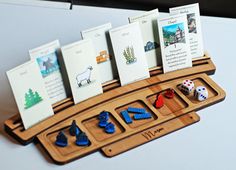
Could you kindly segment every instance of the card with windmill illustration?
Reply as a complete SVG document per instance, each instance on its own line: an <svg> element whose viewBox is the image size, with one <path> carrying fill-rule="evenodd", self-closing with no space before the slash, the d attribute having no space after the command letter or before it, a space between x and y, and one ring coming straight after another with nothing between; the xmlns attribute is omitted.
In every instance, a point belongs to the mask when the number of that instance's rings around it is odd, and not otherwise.
<svg viewBox="0 0 236 170"><path fill-rule="evenodd" d="M46 90L44 84L42 76L41 76L39 68L35 60L28 62L13 69L7 72L7 75L11 86L20 115L24 125L25 129L27 129L41 121L53 115L54 113Z"/></svg>
<svg viewBox="0 0 236 170"><path fill-rule="evenodd" d="M102 83L104 83L112 80L118 77L118 75L114 57L110 41L109 32L109 31L112 27L111 23L107 23L99 26L82 31L81 34L83 39L91 39L94 45L96 55L96 59L98 66L99 71Z"/></svg>
<svg viewBox="0 0 236 170"><path fill-rule="evenodd" d="M122 86L133 82L147 78L150 76L149 73L148 66L147 62L143 45L142 35L140 30L139 23L135 22L137 23L133 23L126 25L110 30L110 35L114 52L117 66L120 80Z"/></svg>
<svg viewBox="0 0 236 170"><path fill-rule="evenodd" d="M53 104L62 100L66 98L67 97L63 79L62 76L60 66L58 60L58 54L59 56L58 50L60 49L60 45L58 40L56 40L49 43L36 48L31 50L29 50L29 52L31 59L36 60L40 69L41 74L43 78L44 83L51 102L51 104Z"/></svg>
<svg viewBox="0 0 236 170"><path fill-rule="evenodd" d="M196 58L201 57L204 55L203 41L202 34L201 26L200 15L199 4L197 3L193 4L178 7L170 8L170 15L182 14L186 14L187 18L188 25L188 29L190 42L190 46L191 54L192 58Z"/></svg>
<svg viewBox="0 0 236 170"><path fill-rule="evenodd" d="M83 101L89 98L97 95L102 93L103 92L100 75L99 72L96 60L96 55L94 49L93 44L91 39L85 39L87 40L82 40L62 47L61 50L62 50L63 58L66 68L70 84L73 97L75 104Z"/></svg>
<svg viewBox="0 0 236 170"><path fill-rule="evenodd" d="M142 36L144 44L144 49L146 54L147 64L148 62L148 67L151 68L162 65L161 64L161 54L159 38L158 32L157 19L159 16L158 8L154 10L148 11L136 16L129 17L129 22L132 23L137 22L140 24L140 28L142 33Z"/></svg>
<svg viewBox="0 0 236 170"><path fill-rule="evenodd" d="M183 14L179 15L171 16L159 19L158 20L158 24L160 39L162 58L163 67L164 73L181 69L191 67L192 65L192 58L190 53L190 49L189 36L187 22L186 14Z"/></svg>

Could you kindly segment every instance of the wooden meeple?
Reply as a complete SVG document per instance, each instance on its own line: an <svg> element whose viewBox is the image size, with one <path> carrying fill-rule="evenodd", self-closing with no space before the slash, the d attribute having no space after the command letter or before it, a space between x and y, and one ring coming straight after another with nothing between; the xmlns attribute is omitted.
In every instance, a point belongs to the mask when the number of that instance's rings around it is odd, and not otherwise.
<svg viewBox="0 0 236 170"><path fill-rule="evenodd" d="M107 156L113 156L123 152L159 137L199 121L199 118L195 111L213 104L222 100L225 98L225 92L206 75L215 73L215 67L208 54L202 57L193 61L193 67L164 74L163 73L161 67L150 70L150 78L121 87L118 80L107 83L103 85L104 93L94 97L75 105L70 97L54 106L55 115L25 131L18 115L14 116L5 122L5 130L16 139L23 144L27 144L33 141L36 137L56 163L63 164L71 161L95 151L100 150ZM208 89L209 97L207 100L200 102L193 97L193 94L186 96L178 89L178 85L185 79L190 79L198 86L203 85ZM119 112L126 109L130 106L144 108L153 115L151 119L139 120L135 121L131 124L126 124ZM90 145L85 147L80 147L75 144L75 138L69 135L68 129L74 119L80 129L86 133L90 141ZM111 112L110 121L115 125L116 129L115 134L106 134L103 129L98 127L98 115L104 110ZM175 97L171 99L164 98L164 106L157 110L153 105L157 94L163 93L167 88L173 88L175 91ZM56 136L62 129L68 137L68 146L63 148L55 145Z"/></svg>

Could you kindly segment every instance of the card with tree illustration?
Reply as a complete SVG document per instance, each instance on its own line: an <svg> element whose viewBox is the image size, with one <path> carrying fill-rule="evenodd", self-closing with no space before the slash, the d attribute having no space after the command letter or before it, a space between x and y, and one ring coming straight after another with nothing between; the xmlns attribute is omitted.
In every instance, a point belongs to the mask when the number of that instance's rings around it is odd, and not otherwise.
<svg viewBox="0 0 236 170"><path fill-rule="evenodd" d="M124 85L140 80L150 77L149 73L148 66L144 49L142 36L141 31L139 25L139 23L135 22L137 23L133 23L126 25L110 30L110 35L115 56L117 66L120 80L121 81L121 85Z"/></svg>
<svg viewBox="0 0 236 170"><path fill-rule="evenodd" d="M27 129L41 121L53 115L54 114L49 97L45 88L44 82L38 66L38 65L35 60L33 60L17 67L7 72L7 75L14 95L16 103L22 119L25 129Z"/></svg>
<svg viewBox="0 0 236 170"><path fill-rule="evenodd" d="M51 101L51 105L62 100L66 98L67 97L63 79L62 77L61 70L58 60L58 55L59 55L58 51L60 47L59 41L57 40L56 40L49 43L36 48L35 49L29 50L29 53L32 60L33 58L37 62L40 69L41 74L43 78L47 92Z"/></svg>
<svg viewBox="0 0 236 170"><path fill-rule="evenodd" d="M200 15L199 4L197 3L193 4L178 7L170 8L170 15L182 14L186 14L187 18L188 26L189 38L190 42L190 46L191 54L192 58L196 58L201 57L204 55L203 41L202 34L201 26Z"/></svg>
<svg viewBox="0 0 236 170"><path fill-rule="evenodd" d="M162 64L161 55L160 45L159 38L157 22L157 17L158 19L159 15L158 9L153 9L155 10L148 11L135 16L129 17L129 22L132 23L137 22L140 24L140 28L142 33L142 36L144 44L144 48L149 69L154 67L159 66Z"/></svg>
<svg viewBox="0 0 236 170"><path fill-rule="evenodd" d="M96 55L96 59L98 66L99 71L102 83L104 83L112 80L118 77L118 75L114 57L110 41L109 32L109 31L112 27L111 23L107 23L99 26L82 31L81 34L83 39L91 39L94 45Z"/></svg>
<svg viewBox="0 0 236 170"><path fill-rule="evenodd" d="M78 103L83 101L89 98L97 95L102 93L103 92L100 75L99 72L96 60L96 55L94 49L93 44L91 39L85 39L87 40L82 40L62 47L61 50L62 50L63 58L66 68L70 84L73 97L75 103Z"/></svg>

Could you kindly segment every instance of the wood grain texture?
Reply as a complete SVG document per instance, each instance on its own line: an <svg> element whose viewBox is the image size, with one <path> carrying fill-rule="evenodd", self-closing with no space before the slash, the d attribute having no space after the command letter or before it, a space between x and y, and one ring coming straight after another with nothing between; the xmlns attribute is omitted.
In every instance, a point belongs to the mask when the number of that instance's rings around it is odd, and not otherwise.
<svg viewBox="0 0 236 170"><path fill-rule="evenodd" d="M132 90L128 93L123 93L120 91L113 91L113 93L107 93L112 96L109 100L101 102L88 109L86 109L61 122L46 130L40 133L37 137L42 145L44 147L55 162L60 164L64 164L98 150L105 146L146 130L186 114L203 108L221 101L225 99L225 93L223 89L219 87L216 83L205 74L194 74L194 75L173 79L166 81L155 81L154 77L138 82L142 84L142 88L139 88L134 91ZM85 132L90 139L91 145L87 147L80 147L76 146L74 137L69 136L69 147L63 148L55 146L55 140L58 133L62 130L68 132L67 128L68 128L73 120L76 120L77 124L83 132ZM209 93L209 97L207 100L200 102L191 96L192 94L188 96L184 95L178 88L179 84L186 79L193 80L196 85L203 85L207 87ZM126 124L120 115L120 111L127 108L129 105L134 106L143 107L151 113L153 118L149 120L143 120L141 121L137 120L133 121L132 126ZM169 88L174 89L177 97L173 99L174 103L173 107L168 101L166 106L161 111L153 106L153 99L150 99L150 96L160 93ZM113 134L106 134L103 130L98 127L98 122L97 117L104 109L110 112L112 117L111 121L115 124L117 131ZM124 90L136 88L135 84L130 84L119 89ZM64 110L70 115L80 108L74 108L73 110L69 109ZM145 85L149 83L149 87Z"/></svg>
<svg viewBox="0 0 236 170"><path fill-rule="evenodd" d="M60 122L65 120L75 115L99 104L110 100L122 95L128 94L132 92L152 85L158 83L174 79L180 77L180 78L185 76L194 74L201 73L213 74L215 71L215 67L213 63L210 58L209 54L206 53L203 57L193 60L193 67L164 74L163 75L162 67L157 67L150 70L151 78L144 81L139 81L126 86L120 87L119 80L114 80L110 82L103 84L104 93L95 97L89 99L85 101L78 104L74 105L72 98L68 98L54 105L53 106L55 115L41 122L29 129L25 130L18 114L7 120L6 120L4 124L5 130L22 144L25 145L33 141L33 140L36 135Z"/></svg>
<svg viewBox="0 0 236 170"><path fill-rule="evenodd" d="M184 115L171 120L156 126L150 128L136 134L127 137L119 141L113 143L102 148L101 149L105 156L110 157L116 156L117 155L144 144L168 134L176 131L180 129L188 126L200 121L200 117L194 112L190 112L192 113L186 114Z"/></svg>

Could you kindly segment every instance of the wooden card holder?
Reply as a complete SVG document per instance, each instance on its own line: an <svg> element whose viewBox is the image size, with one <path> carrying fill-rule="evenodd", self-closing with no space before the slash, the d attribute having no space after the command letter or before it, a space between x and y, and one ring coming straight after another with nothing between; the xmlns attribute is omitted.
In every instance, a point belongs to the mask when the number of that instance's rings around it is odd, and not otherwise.
<svg viewBox="0 0 236 170"><path fill-rule="evenodd" d="M100 102L87 109L77 112L81 108L66 109L67 114L72 116L48 129L40 133L37 137L42 145L56 163L64 164L98 150L108 145L117 145L112 143L122 140L146 130L184 115L224 100L225 96L225 92L212 80L204 73L201 74L195 74L162 81L155 76L148 79L143 80L136 83L121 87L118 91L113 90L112 94L108 92L100 96ZM208 99L200 102L193 97L193 92L189 95L185 95L180 91L178 87L183 80L188 79L193 81L196 86L205 86L208 90ZM134 107L140 107L145 108L148 112L152 114L152 119L134 120L132 124L126 124L120 115L120 111L127 109L129 106ZM90 141L90 145L86 147L80 147L75 144L75 137L70 136L68 132L69 127L71 124L72 120L76 120L77 124L82 131L86 133ZM98 127L98 115L104 110L111 112L110 121L116 126L116 132L112 134L108 134L104 132L104 129ZM168 88L174 89L175 93L175 97L171 99L164 98L165 105L160 109L156 109L153 105L157 94L163 93ZM62 129L68 137L69 146L64 148L55 145L55 140L57 135ZM108 94L111 95L109 100L103 100ZM140 141L132 146L134 147L144 142ZM129 93L125 93L121 91L129 91ZM123 152L123 150L117 152Z"/></svg>
<svg viewBox="0 0 236 170"><path fill-rule="evenodd" d="M162 67L157 67L150 70L150 78L143 80L121 87L119 80L114 80L110 82L103 84L104 93L84 101L75 105L71 97L59 102L53 106L55 114L49 118L26 130L23 127L19 114L16 115L5 121L4 125L6 132L16 139L22 144L25 145L37 139L46 150L54 161L59 164L64 164L95 151L100 150L107 156L111 157L172 132L197 122L201 120L195 111L224 100L225 96L225 92L206 75L214 74L216 69L207 52L203 57L193 60L193 67L163 74ZM200 102L195 99L192 94L185 96L178 88L179 84L186 79L190 79L194 82L196 86L203 85L208 89L209 96L207 100ZM152 115L152 119L134 120L132 124L126 124L119 112L126 109L130 106L137 107L143 107ZM85 147L80 147L75 144L75 137L69 136L68 129L74 119L80 129L86 133L90 141L90 145ZM117 131L113 134L106 134L102 128L98 127L98 114L105 109L111 113L109 121L115 125ZM167 88L173 88L175 92L175 97L171 99L164 98L164 106L157 110L153 105L157 94L163 93ZM63 148L55 145L56 136L62 129L67 136L69 146Z"/></svg>
<svg viewBox="0 0 236 170"><path fill-rule="evenodd" d="M193 60L193 67L164 74L163 75L162 67L158 67L150 69L150 73L151 77L146 81L140 81L127 86L120 87L119 80L114 80L110 82L103 84L103 88L104 92L102 95L97 96L75 105L71 97L68 98L54 105L53 106L55 115L49 118L26 130L24 128L21 120L19 114L17 114L5 121L4 125L6 132L22 144L24 145L28 144L34 140L35 136L58 123L67 119L70 117L88 109L97 105L100 103L105 102L117 97L117 96L127 94L138 89L149 86L153 84L162 82L189 75L193 75L199 73L214 74L215 70L215 66L211 60L209 54L206 53L204 56Z"/></svg>

